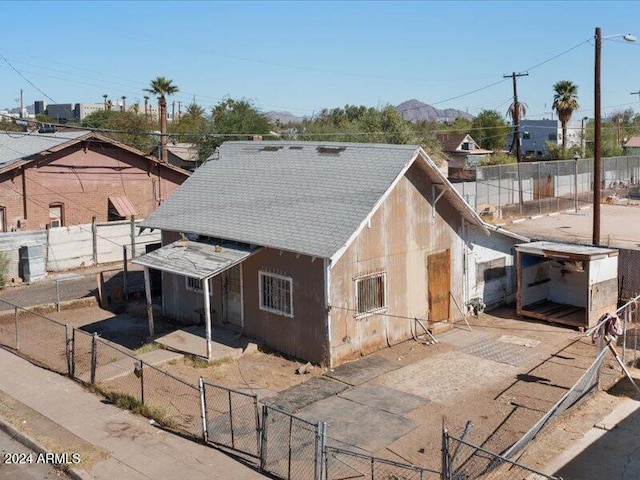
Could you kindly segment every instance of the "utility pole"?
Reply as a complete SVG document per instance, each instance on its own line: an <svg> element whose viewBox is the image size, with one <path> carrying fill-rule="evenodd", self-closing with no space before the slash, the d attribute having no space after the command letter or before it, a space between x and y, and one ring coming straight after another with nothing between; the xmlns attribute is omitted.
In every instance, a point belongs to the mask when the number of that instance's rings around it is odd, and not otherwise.
<svg viewBox="0 0 640 480"><path fill-rule="evenodd" d="M19 118L22 119L23 117L23 89L20 89L20 107Z"/></svg>
<svg viewBox="0 0 640 480"><path fill-rule="evenodd" d="M183 102L179 101L178 102L178 120L180 120L181 116L181 103Z"/></svg>
<svg viewBox="0 0 640 480"><path fill-rule="evenodd" d="M511 77L513 84L513 106L512 117L514 125L514 134L513 141L515 142L518 173L519 204L521 215L523 212L523 198L522 183L520 171L521 155L521 144L520 140L519 117L520 109L517 92L517 78L530 75L527 73L520 73L512 72L512 75L503 75L503 78Z"/></svg>
<svg viewBox="0 0 640 480"><path fill-rule="evenodd" d="M593 197L593 217L592 242L594 246L599 246L600 242L600 220L601 186L602 171L601 170L601 124L602 120L601 115L601 53L602 37L601 30L598 26L595 30L595 48L594 71L594 158L593 181L594 196Z"/></svg>
<svg viewBox="0 0 640 480"><path fill-rule="evenodd" d="M172 116L171 120L173 124L175 121L175 101L173 101L172 104Z"/></svg>

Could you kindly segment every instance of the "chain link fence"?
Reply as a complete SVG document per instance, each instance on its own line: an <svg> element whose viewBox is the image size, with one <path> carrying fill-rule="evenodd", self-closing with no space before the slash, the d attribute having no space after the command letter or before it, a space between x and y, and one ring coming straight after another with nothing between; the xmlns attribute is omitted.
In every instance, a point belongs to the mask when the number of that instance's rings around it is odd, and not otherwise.
<svg viewBox="0 0 640 480"><path fill-rule="evenodd" d="M593 201L593 159L550 161L476 167L476 182L465 182L453 184L470 205L479 213L489 213L505 218L548 213L591 205ZM611 157L602 159L603 171L602 184L603 198L612 195L631 200L640 200L640 156L631 157Z"/></svg>
<svg viewBox="0 0 640 480"><path fill-rule="evenodd" d="M257 457L260 456L261 433L258 402L257 396L202 381L201 386L203 392L205 423L206 427L207 441L216 444Z"/></svg>
<svg viewBox="0 0 640 480"><path fill-rule="evenodd" d="M326 424L314 424L269 405L262 405L262 426L261 469L287 480L321 480L322 455L326 433Z"/></svg>
<svg viewBox="0 0 640 480"><path fill-rule="evenodd" d="M514 461L510 460L504 456L489 451L479 446L469 443L462 439L449 435L445 428L443 432L443 465L442 480L470 480L474 479L491 480L562 480L557 477L547 475Z"/></svg>
<svg viewBox="0 0 640 480"><path fill-rule="evenodd" d="M344 480L351 479L374 480L390 479L397 480L441 480L441 472L418 467L347 450L326 446L324 452L324 480Z"/></svg>

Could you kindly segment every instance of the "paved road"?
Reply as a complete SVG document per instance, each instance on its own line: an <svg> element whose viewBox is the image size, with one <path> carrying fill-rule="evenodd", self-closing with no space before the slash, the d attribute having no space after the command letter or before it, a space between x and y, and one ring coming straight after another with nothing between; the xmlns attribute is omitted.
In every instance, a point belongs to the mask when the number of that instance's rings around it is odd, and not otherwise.
<svg viewBox="0 0 640 480"><path fill-rule="evenodd" d="M69 477L50 465L36 463L37 458L37 454L31 451L20 443L10 438L4 431L0 430L0 477L4 480L67 480ZM30 457L33 463L29 464L7 464L7 454L23 454L19 460L28 462ZM31 453L31 457L27 456Z"/></svg>

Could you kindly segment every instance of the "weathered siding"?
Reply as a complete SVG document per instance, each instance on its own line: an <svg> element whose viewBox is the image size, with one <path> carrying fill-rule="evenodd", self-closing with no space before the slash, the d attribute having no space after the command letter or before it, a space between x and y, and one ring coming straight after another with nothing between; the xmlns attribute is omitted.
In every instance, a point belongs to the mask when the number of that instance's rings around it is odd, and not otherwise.
<svg viewBox="0 0 640 480"><path fill-rule="evenodd" d="M324 261L319 258L313 259L307 256L268 249L264 249L243 262L245 330L247 334L258 338L277 350L304 360L326 364L328 360L326 324L326 312L324 306ZM259 309L259 288L258 271L265 271L291 277L293 281L293 311L295 315L291 318Z"/></svg>
<svg viewBox="0 0 640 480"><path fill-rule="evenodd" d="M465 299L465 303L474 298L480 298L489 308L516 302L516 284L515 251L513 247L523 241L495 232L488 235L476 226L465 223L467 245L466 268L467 273L466 277L467 281ZM483 274L483 270L493 267L497 268L504 261L504 271L505 275L498 278L493 278L487 273Z"/></svg>
<svg viewBox="0 0 640 480"><path fill-rule="evenodd" d="M369 353L385 346L392 345L412 337L413 318L429 319L427 258L429 254L450 250L451 293L462 306L463 290L463 245L460 234L462 225L460 215L443 197L438 202L434 213L432 184L423 170L424 166L416 162L395 187L371 219L370 225L364 228L344 254L331 269L330 277L331 289L331 335L330 339L332 364L337 364L348 359ZM364 275L378 272L386 272L387 308L385 312L356 319L355 290L355 279ZM450 298L450 320L460 319L462 315L455 302ZM436 196L441 190L436 187Z"/></svg>
<svg viewBox="0 0 640 480"><path fill-rule="evenodd" d="M318 363L328 363L328 352L326 346L326 314L324 306L324 263L322 259L268 249L262 249L241 264L243 282L244 334L258 339L274 349L297 358ZM189 291L186 287L185 277L164 272L162 276L163 290L163 310L166 315L187 323L195 322L199 316L195 311L204 307L203 293ZM259 306L259 291L258 274L259 270L293 278L293 318L262 310ZM222 319L223 312L222 297L224 288L220 276L215 276L212 281L211 296L212 321L219 324ZM171 232L162 232L163 246L181 238L178 234Z"/></svg>
<svg viewBox="0 0 640 480"><path fill-rule="evenodd" d="M136 209L139 217L143 218L156 209L159 203L166 198L187 178L187 174L162 166L158 166L147 159L122 149L105 144L89 142L84 149L82 144L70 147L28 164L25 168L5 173L0 176L0 206L6 209L6 230L18 228L30 230L45 229L49 221L49 204L60 203L64 205L64 225L74 225L90 223L95 215L97 222L108 221L108 196L127 196ZM23 200L23 184L26 192L26 204ZM26 217L26 228L22 223Z"/></svg>

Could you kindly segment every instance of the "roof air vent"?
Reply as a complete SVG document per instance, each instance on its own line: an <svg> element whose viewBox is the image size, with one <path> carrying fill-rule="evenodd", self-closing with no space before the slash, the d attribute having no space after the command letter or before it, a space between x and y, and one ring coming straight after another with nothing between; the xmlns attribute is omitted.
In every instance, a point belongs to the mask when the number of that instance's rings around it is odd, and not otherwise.
<svg viewBox="0 0 640 480"><path fill-rule="evenodd" d="M264 146L264 147L259 150L261 151L275 152L284 148L283 146Z"/></svg>
<svg viewBox="0 0 640 480"><path fill-rule="evenodd" d="M346 149L346 147L328 146L321 146L317 147L317 152L323 154L339 154Z"/></svg>

